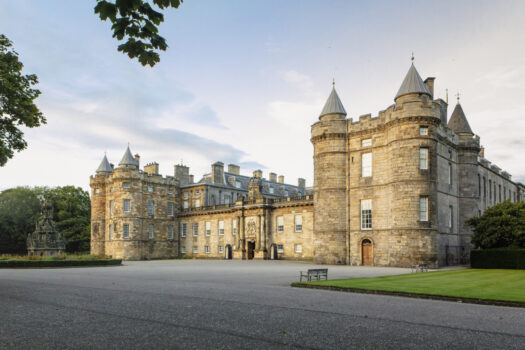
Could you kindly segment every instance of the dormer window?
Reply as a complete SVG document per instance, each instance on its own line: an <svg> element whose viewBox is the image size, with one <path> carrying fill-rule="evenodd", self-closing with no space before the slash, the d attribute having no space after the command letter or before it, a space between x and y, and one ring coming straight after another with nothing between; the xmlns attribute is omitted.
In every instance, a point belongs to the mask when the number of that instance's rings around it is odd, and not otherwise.
<svg viewBox="0 0 525 350"><path fill-rule="evenodd" d="M237 188L241 188L241 182L239 181L235 181L235 187Z"/></svg>

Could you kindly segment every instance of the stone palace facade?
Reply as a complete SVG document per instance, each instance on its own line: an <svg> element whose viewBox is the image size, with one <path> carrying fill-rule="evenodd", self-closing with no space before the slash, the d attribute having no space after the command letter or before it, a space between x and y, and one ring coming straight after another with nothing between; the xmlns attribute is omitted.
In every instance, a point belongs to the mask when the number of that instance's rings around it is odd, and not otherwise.
<svg viewBox="0 0 525 350"><path fill-rule="evenodd" d="M92 254L132 260L162 258L276 259L313 260L319 263L388 266L408 266L423 262L435 267L469 262L471 231L465 220L481 213L488 207L505 200L525 201L525 185L511 181L511 175L485 159L479 137L472 132L459 100L449 119L447 102L434 98L434 78L422 79L412 64L394 99L395 103L375 117L365 115L354 121L347 115L334 87L317 121L311 128L311 141L314 147L314 190L305 188L305 179L299 179L297 185L284 184L284 177L271 173L267 180L259 169L250 177L241 175L238 166L230 164L226 171L222 162L212 163L211 172L195 183L186 166L176 164L173 176L161 176L157 162L140 168L140 156L132 155L129 147L116 168L105 157L89 183L92 189L91 248Z"/></svg>

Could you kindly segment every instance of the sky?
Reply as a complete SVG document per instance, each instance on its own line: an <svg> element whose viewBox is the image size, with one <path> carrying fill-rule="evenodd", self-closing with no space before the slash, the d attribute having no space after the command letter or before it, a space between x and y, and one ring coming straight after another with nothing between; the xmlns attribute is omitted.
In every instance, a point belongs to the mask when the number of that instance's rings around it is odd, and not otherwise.
<svg viewBox="0 0 525 350"><path fill-rule="evenodd" d="M93 13L94 1L48 0L0 0L0 31L12 41L27 74L37 74L42 95L35 101L48 120L45 126L23 130L29 146L0 168L0 190L17 186L55 186L74 185L89 190L89 180L106 152L110 162L118 164L129 142L132 152L140 154L142 165L156 160L163 175L173 175L173 165L183 162L198 181L216 160L240 165L242 174L249 175L257 169L284 175L287 183L296 184L298 177L306 178L308 187L313 185L313 148L310 142L310 127L316 121L331 90L333 80L350 119L356 120L365 113L375 116L390 105L410 65L411 53L421 77L435 76L435 98L446 98L445 88L449 91L449 117L456 102L454 97L459 91L461 103L473 131L480 136L486 158L513 175L514 180L525 181L525 1L422 1L272 0L262 1L230 0L185 0L179 9L167 10L159 33L167 39L169 47L155 67L145 67L117 51L118 41L112 37L109 22L103 22Z"/></svg>

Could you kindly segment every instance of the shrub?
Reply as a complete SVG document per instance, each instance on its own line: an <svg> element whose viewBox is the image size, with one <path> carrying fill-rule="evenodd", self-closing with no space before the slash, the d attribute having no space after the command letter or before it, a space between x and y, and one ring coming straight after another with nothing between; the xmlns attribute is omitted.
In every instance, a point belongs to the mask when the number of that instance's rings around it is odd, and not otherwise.
<svg viewBox="0 0 525 350"><path fill-rule="evenodd" d="M485 250L471 250L471 260L470 258L472 268L517 269L525 269L525 249L487 249Z"/></svg>
<svg viewBox="0 0 525 350"><path fill-rule="evenodd" d="M471 218L467 222L473 229L472 243L477 248L487 249L498 248L525 248L525 202L512 203L508 200L487 209L481 216Z"/></svg>

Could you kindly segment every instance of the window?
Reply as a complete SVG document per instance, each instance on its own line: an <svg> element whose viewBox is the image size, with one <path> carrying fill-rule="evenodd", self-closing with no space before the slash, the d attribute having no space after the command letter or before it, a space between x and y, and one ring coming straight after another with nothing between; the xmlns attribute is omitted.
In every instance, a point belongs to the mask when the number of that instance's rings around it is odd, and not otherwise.
<svg viewBox="0 0 525 350"><path fill-rule="evenodd" d="M372 153L366 153L362 154L362 177L371 177L372 175Z"/></svg>
<svg viewBox="0 0 525 350"><path fill-rule="evenodd" d="M123 188L130 188L131 186L132 185L128 182L123 182Z"/></svg>
<svg viewBox="0 0 525 350"><path fill-rule="evenodd" d="M275 190L273 187L269 187L269 192L270 194L274 194Z"/></svg>
<svg viewBox="0 0 525 350"><path fill-rule="evenodd" d="M113 225L110 224L109 227L109 240L112 240L113 232Z"/></svg>
<svg viewBox="0 0 525 350"><path fill-rule="evenodd" d="M112 217L113 217L113 210L114 204L113 200L110 200L109 205L109 216Z"/></svg>
<svg viewBox="0 0 525 350"><path fill-rule="evenodd" d="M427 170L428 168L428 148L420 148L419 153L419 168L422 170Z"/></svg>
<svg viewBox="0 0 525 350"><path fill-rule="evenodd" d="M168 202L167 205L167 215L169 216L173 216L174 214L174 203L172 202Z"/></svg>
<svg viewBox="0 0 525 350"><path fill-rule="evenodd" d="M424 222L428 221L428 197L424 196L421 196L419 200L420 204L419 205L419 220Z"/></svg>
<svg viewBox="0 0 525 350"><path fill-rule="evenodd" d="M186 253L186 247L185 246L181 246L181 253L184 254Z"/></svg>
<svg viewBox="0 0 525 350"><path fill-rule="evenodd" d="M98 188L95 189L95 194L99 194L100 193L100 189Z"/></svg>
<svg viewBox="0 0 525 350"><path fill-rule="evenodd" d="M219 235L224 235L224 221L220 221L218 222L219 230Z"/></svg>
<svg viewBox="0 0 525 350"><path fill-rule="evenodd" d="M223 253L223 247L224 246L220 245L218 247L218 253Z"/></svg>
<svg viewBox="0 0 525 350"><path fill-rule="evenodd" d="M211 232L211 222L207 221L205 224L205 232L206 236L210 236Z"/></svg>
<svg viewBox="0 0 525 350"><path fill-rule="evenodd" d="M450 229L452 230L453 226L453 206L449 206L449 222L448 224Z"/></svg>
<svg viewBox="0 0 525 350"><path fill-rule="evenodd" d="M487 191L486 184L486 179L487 178L483 177L483 196L486 200L487 193L485 192L487 192L486 189Z"/></svg>
<svg viewBox="0 0 525 350"><path fill-rule="evenodd" d="M129 224L123 224L123 238L129 238Z"/></svg>
<svg viewBox="0 0 525 350"><path fill-rule="evenodd" d="M188 191L184 191L183 194L184 198L187 198L189 194L189 192Z"/></svg>
<svg viewBox="0 0 525 350"><path fill-rule="evenodd" d="M478 196L482 197L481 196L481 178L480 174L477 175L478 179Z"/></svg>
<svg viewBox="0 0 525 350"><path fill-rule="evenodd" d="M198 223L194 223L193 226L193 236L198 236Z"/></svg>
<svg viewBox="0 0 525 350"><path fill-rule="evenodd" d="M426 126L421 126L419 130L420 135L423 136L427 136L428 134L428 127Z"/></svg>
<svg viewBox="0 0 525 350"><path fill-rule="evenodd" d="M289 191L287 190L285 190L284 193L285 196L289 196Z"/></svg>
<svg viewBox="0 0 525 350"><path fill-rule="evenodd" d="M229 204L230 202L230 197L229 195L225 195L224 198L224 204Z"/></svg>
<svg viewBox="0 0 525 350"><path fill-rule="evenodd" d="M173 234L174 232L173 227L174 226L170 225L168 227L168 240L173 240Z"/></svg>
<svg viewBox="0 0 525 350"><path fill-rule="evenodd" d="M498 185L498 192L499 202L503 201L502 200L501 189L501 185Z"/></svg>
<svg viewBox="0 0 525 350"><path fill-rule="evenodd" d="M181 226L181 237L186 237L187 228L187 224L186 223L182 223Z"/></svg>
<svg viewBox="0 0 525 350"><path fill-rule="evenodd" d="M452 164L450 163L448 163L448 184L451 185L452 183Z"/></svg>
<svg viewBox="0 0 525 350"><path fill-rule="evenodd" d="M168 189L168 195L173 195L174 193L173 189L169 188L171 189Z"/></svg>
<svg viewBox="0 0 525 350"><path fill-rule="evenodd" d="M295 227L295 232L301 232L302 230L302 215L295 215L294 221Z"/></svg>
<svg viewBox="0 0 525 350"><path fill-rule="evenodd" d="M205 253L208 254L210 253L209 245L208 247L206 244L205 249Z"/></svg>
<svg viewBox="0 0 525 350"><path fill-rule="evenodd" d="M193 246L193 253L198 253L198 247L197 246Z"/></svg>
<svg viewBox="0 0 525 350"><path fill-rule="evenodd" d="M194 201L194 206L195 208L199 208L200 206L200 200L198 199Z"/></svg>
<svg viewBox="0 0 525 350"><path fill-rule="evenodd" d="M148 214L149 216L153 216L154 212L154 201L150 200L148 200L147 204L147 208Z"/></svg>
<svg viewBox="0 0 525 350"><path fill-rule="evenodd" d="M294 248L295 253L302 253L302 245L300 244L296 244L295 243Z"/></svg>
<svg viewBox="0 0 525 350"><path fill-rule="evenodd" d="M284 217L282 216L278 216L277 219L277 232L283 232L284 230Z"/></svg>
<svg viewBox="0 0 525 350"><path fill-rule="evenodd" d="M199 195L200 194L200 190L195 190L195 195Z"/></svg>
<svg viewBox="0 0 525 350"><path fill-rule="evenodd" d="M237 188L241 188L241 184L242 185L240 181L235 181L235 187Z"/></svg>
<svg viewBox="0 0 525 350"><path fill-rule="evenodd" d="M123 202L123 211L126 212L130 212L130 200L128 199L124 199Z"/></svg>
<svg viewBox="0 0 525 350"><path fill-rule="evenodd" d="M277 252L280 253L284 253L284 249L282 244L278 244L277 247Z"/></svg>
<svg viewBox="0 0 525 350"><path fill-rule="evenodd" d="M372 227L372 201L369 199L365 200L361 200L361 229L364 230L371 229Z"/></svg>
<svg viewBox="0 0 525 350"><path fill-rule="evenodd" d="M492 201L492 182L489 178L489 201Z"/></svg>
<svg viewBox="0 0 525 350"><path fill-rule="evenodd" d="M372 139L363 139L361 142L361 146L364 147L370 147L372 144Z"/></svg>
<svg viewBox="0 0 525 350"><path fill-rule="evenodd" d="M184 209L188 209L189 205L187 200L186 200L184 201L183 202L183 207Z"/></svg>
<svg viewBox="0 0 525 350"><path fill-rule="evenodd" d="M232 233L234 236L237 232L237 222L234 218L234 220L232 220Z"/></svg>
<svg viewBox="0 0 525 350"><path fill-rule="evenodd" d="M152 186L148 186L148 192L153 193L154 192L154 188Z"/></svg>
<svg viewBox="0 0 525 350"><path fill-rule="evenodd" d="M149 226L149 239L153 239L154 237L154 226L155 225L151 224Z"/></svg>

